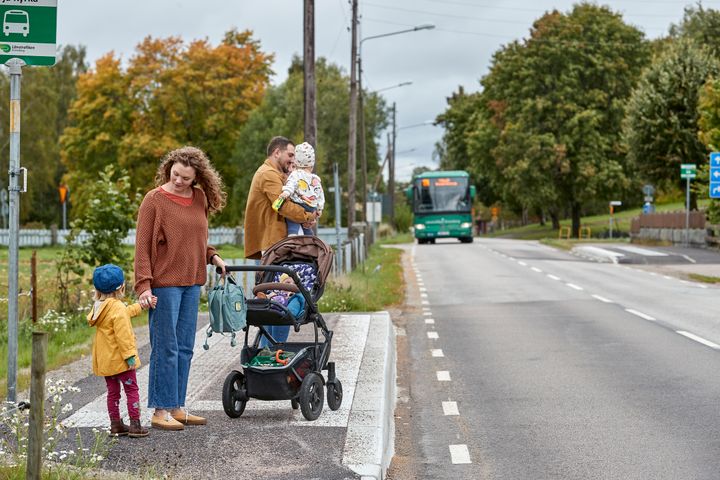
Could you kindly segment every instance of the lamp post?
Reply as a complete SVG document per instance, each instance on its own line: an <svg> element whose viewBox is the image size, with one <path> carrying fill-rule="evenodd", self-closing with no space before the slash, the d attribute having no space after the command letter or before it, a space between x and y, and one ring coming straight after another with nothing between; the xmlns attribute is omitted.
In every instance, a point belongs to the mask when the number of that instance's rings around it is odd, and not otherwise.
<svg viewBox="0 0 720 480"><path fill-rule="evenodd" d="M365 41L380 38L418 31L434 29L436 25L428 23L415 26L413 28L371 36L361 39L359 43L357 55L358 95L360 122L361 159L362 181L363 188L362 192L363 220L367 219L367 168L366 145L366 139L364 113L362 81L362 46ZM395 86L382 89L383 90L411 84L413 82L404 82ZM354 205L349 206L353 211L352 217L354 220ZM352 172L353 177L354 179L354 172Z"/></svg>

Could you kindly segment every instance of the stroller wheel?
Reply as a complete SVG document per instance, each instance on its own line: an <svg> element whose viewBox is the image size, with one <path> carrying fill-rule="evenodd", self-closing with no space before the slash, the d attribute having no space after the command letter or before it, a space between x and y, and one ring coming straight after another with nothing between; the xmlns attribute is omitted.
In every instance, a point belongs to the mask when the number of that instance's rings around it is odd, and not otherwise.
<svg viewBox="0 0 720 480"><path fill-rule="evenodd" d="M335 378L334 382L328 382L326 386L327 390L327 402L330 409L334 411L339 409L342 403L343 395L342 384L339 379Z"/></svg>
<svg viewBox="0 0 720 480"><path fill-rule="evenodd" d="M245 385L245 376L240 372L233 370L226 378L223 386L222 399L224 411L230 418L237 418L241 416L244 411L247 401L247 391Z"/></svg>
<svg viewBox="0 0 720 480"><path fill-rule="evenodd" d="M320 376L314 372L310 372L304 378L300 388L299 401L302 414L307 420L312 421L316 420L321 414L324 402L323 387L323 383Z"/></svg>
<svg viewBox="0 0 720 480"><path fill-rule="evenodd" d="M296 410L300 408L300 404L299 404L298 400L294 399L291 399L291 406L293 410Z"/></svg>

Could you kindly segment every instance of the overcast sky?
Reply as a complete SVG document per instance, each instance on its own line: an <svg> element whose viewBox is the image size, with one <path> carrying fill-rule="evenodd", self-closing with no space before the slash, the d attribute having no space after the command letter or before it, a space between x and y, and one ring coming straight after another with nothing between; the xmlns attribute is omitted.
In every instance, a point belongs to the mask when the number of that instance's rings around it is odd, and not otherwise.
<svg viewBox="0 0 720 480"><path fill-rule="evenodd" d="M435 24L435 29L370 40L363 44L364 86L372 91L411 81L412 85L382 91L389 104L397 102L398 148L397 176L401 180L408 179L413 167L422 165L435 168L432 157L435 142L443 135L440 128L428 125L402 129L432 120L445 110L447 97L461 85L468 91L478 91L479 80L487 71L492 54L504 44L527 35L533 21L550 9L568 11L574 2L570 0L360 0L361 38L392 32L427 23ZM264 50L275 54L273 84L283 82L293 54L302 54L303 0L58 0L58 44L85 44L91 64L100 56L112 50L125 59L131 57L135 47L145 36L164 37L175 35L185 39L208 38L215 44L232 27L252 30ZM346 0L316 0L316 57L324 57L350 71L350 3ZM666 34L671 23L677 23L682 17L684 6L693 2L677 0L611 0L602 3L623 14L625 21L638 27L651 39ZM706 1L704 7L720 8L720 1Z"/></svg>

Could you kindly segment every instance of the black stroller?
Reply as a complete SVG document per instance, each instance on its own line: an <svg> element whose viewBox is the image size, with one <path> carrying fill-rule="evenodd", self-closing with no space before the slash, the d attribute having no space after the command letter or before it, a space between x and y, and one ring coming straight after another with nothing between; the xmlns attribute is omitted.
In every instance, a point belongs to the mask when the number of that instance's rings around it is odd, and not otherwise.
<svg viewBox="0 0 720 480"><path fill-rule="evenodd" d="M266 251L259 265L227 266L226 271L256 271L253 295L262 297L265 293L281 290L289 291L304 297L304 306L299 314L294 315L288 308L267 298L255 298L247 300L247 323L241 355L242 372L235 369L228 375L224 383L222 397L224 410L229 417L236 418L243 414L247 401L251 398L263 400L290 400L293 409L300 408L303 415L307 420L316 420L321 414L324 402L323 384L326 388L328 405L333 411L340 408L343 396L342 385L335 375L335 363L329 361L333 332L329 330L317 307L317 302L323 293L325 282L332 268L333 253L329 246L315 236L292 236L279 241ZM297 333L301 326L312 322L314 329L314 342L277 342L265 327L285 325L292 326ZM252 361L261 352L260 341L264 336L273 348L293 356L289 359L277 361L286 363L280 366L252 365ZM259 330L253 342L249 343L249 326L256 326ZM279 279L284 272L292 279L292 283L281 283ZM322 370L327 370L327 381L322 374ZM325 341L319 341L319 330Z"/></svg>

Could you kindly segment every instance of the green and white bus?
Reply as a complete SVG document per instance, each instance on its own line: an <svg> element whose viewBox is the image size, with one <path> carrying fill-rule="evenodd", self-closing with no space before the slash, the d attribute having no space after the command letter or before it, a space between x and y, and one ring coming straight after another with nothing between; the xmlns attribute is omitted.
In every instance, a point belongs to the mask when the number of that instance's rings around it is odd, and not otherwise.
<svg viewBox="0 0 720 480"><path fill-rule="evenodd" d="M436 238L457 238L464 243L469 243L473 241L472 225L472 206L475 195L475 186L470 184L469 173L462 171L429 171L414 176L411 185L406 191L414 216L413 224L414 236L420 244L425 243L435 243Z"/></svg>

